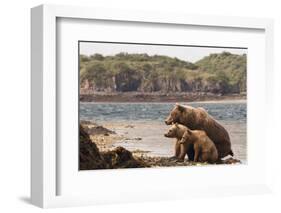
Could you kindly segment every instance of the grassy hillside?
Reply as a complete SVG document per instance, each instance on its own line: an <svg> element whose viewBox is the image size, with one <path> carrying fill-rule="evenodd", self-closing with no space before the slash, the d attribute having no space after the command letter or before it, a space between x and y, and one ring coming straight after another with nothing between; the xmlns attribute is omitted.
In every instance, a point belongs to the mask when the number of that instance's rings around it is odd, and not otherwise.
<svg viewBox="0 0 281 213"><path fill-rule="evenodd" d="M247 72L246 74L247 66L247 58L245 54L241 55L238 55L232 54L228 52L224 52L220 54L211 54L208 56L200 60L195 63L200 69L202 71L208 73L214 74L217 78L221 78L227 84L231 87L235 87L240 92L245 92L246 90L246 80Z"/></svg>
<svg viewBox="0 0 281 213"><path fill-rule="evenodd" d="M224 94L246 92L246 55L236 55L225 52L220 54L212 54L193 64L189 62L174 58L158 55L150 56L146 54L136 54L120 53L113 56L105 56L98 54L90 56L80 55L80 81L81 91L110 92L162 92L166 93L177 92L206 92Z"/></svg>

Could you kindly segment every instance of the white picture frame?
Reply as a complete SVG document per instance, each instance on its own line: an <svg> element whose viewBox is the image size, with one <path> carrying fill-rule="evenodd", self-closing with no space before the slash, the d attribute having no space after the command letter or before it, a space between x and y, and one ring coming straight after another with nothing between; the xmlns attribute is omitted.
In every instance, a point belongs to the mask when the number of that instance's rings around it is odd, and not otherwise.
<svg viewBox="0 0 281 213"><path fill-rule="evenodd" d="M88 195L58 195L58 175L60 167L57 164L58 155L57 148L57 106L58 102L57 97L57 90L59 82L57 78L57 38L57 21L59 18L70 19L102 20L137 23L150 23L161 26L195 26L234 29L250 29L259 30L264 33L264 65L261 72L265 77L264 86L259 89L264 95L265 100L261 108L266 107L270 109L273 103L270 92L273 87L273 21L269 19L246 18L236 17L223 17L196 15L165 13L158 13L143 11L127 11L108 9L67 6L42 5L31 9L31 55L32 59L31 68L31 78L32 82L31 95L32 100L31 107L31 143L31 200L33 204L44 208L51 207L55 207L98 204L103 203L129 202L136 202L146 200L158 200L173 199L204 196L213 196L236 195L271 192L271 175L269 161L269 153L267 152L263 157L267 159L261 169L265 176L252 183L240 181L232 185L226 182L216 186L202 187L195 183L193 187L187 186L182 188L169 186L166 190L160 190L161 183L147 195L143 193L133 193L133 191L124 191L122 196L117 193L90 196ZM266 139L265 148L269 150L270 138L269 131L270 116L264 116L262 119L266 130L264 137ZM150 169L155 178L161 178L161 176L172 169L165 168L164 170ZM179 174L184 173L183 169L174 170ZM248 167L244 167L240 171L246 171ZM143 175L143 170L139 172L139 175ZM124 172L121 176L127 175ZM171 179L176 178L171 175Z"/></svg>

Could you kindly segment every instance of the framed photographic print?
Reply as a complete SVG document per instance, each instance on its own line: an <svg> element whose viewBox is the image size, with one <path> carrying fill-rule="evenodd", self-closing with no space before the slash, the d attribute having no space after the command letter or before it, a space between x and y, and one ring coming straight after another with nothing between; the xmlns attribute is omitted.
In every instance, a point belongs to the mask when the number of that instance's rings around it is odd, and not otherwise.
<svg viewBox="0 0 281 213"><path fill-rule="evenodd" d="M206 196L218 196L260 193L270 192L270 182L271 174L268 168L270 139L269 130L270 117L268 113L272 107L272 100L270 96L272 73L272 20L266 19L206 16L198 16L183 14L166 14L137 11L105 10L105 9L44 5L32 9L32 128L31 197L34 204L43 207L85 205L102 203L135 202L146 200L159 200Z"/></svg>

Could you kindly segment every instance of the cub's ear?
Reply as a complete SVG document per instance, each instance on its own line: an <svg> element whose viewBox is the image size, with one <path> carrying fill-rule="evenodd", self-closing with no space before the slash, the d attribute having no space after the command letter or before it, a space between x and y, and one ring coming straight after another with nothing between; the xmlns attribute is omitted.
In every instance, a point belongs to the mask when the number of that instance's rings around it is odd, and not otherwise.
<svg viewBox="0 0 281 213"><path fill-rule="evenodd" d="M177 128L178 124L177 121L176 123L174 123Z"/></svg>
<svg viewBox="0 0 281 213"><path fill-rule="evenodd" d="M185 110L185 107L177 103L176 102L176 106L179 111L181 111L181 112Z"/></svg>

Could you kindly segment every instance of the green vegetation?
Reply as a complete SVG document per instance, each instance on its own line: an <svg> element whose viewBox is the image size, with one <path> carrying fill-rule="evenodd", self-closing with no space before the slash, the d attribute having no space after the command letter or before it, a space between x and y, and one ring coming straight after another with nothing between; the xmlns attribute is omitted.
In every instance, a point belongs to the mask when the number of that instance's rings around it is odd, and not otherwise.
<svg viewBox="0 0 281 213"><path fill-rule="evenodd" d="M220 54L211 54L195 63L203 72L211 73L215 75L214 81L219 81L224 82L227 86L240 92L245 92L246 90L246 82L247 72L246 74L247 66L247 59L246 54L240 55L238 55L232 54L228 52L224 52Z"/></svg>
<svg viewBox="0 0 281 213"><path fill-rule="evenodd" d="M200 60L194 64L177 58L172 58L167 56L159 55L150 56L146 54L136 54L120 53L113 56L104 56L100 54L95 54L90 56L80 55L80 84L83 91L120 92L128 92L132 91L147 92L207 92L223 94L246 92L246 55L237 55L226 52L219 54L212 54Z"/></svg>

